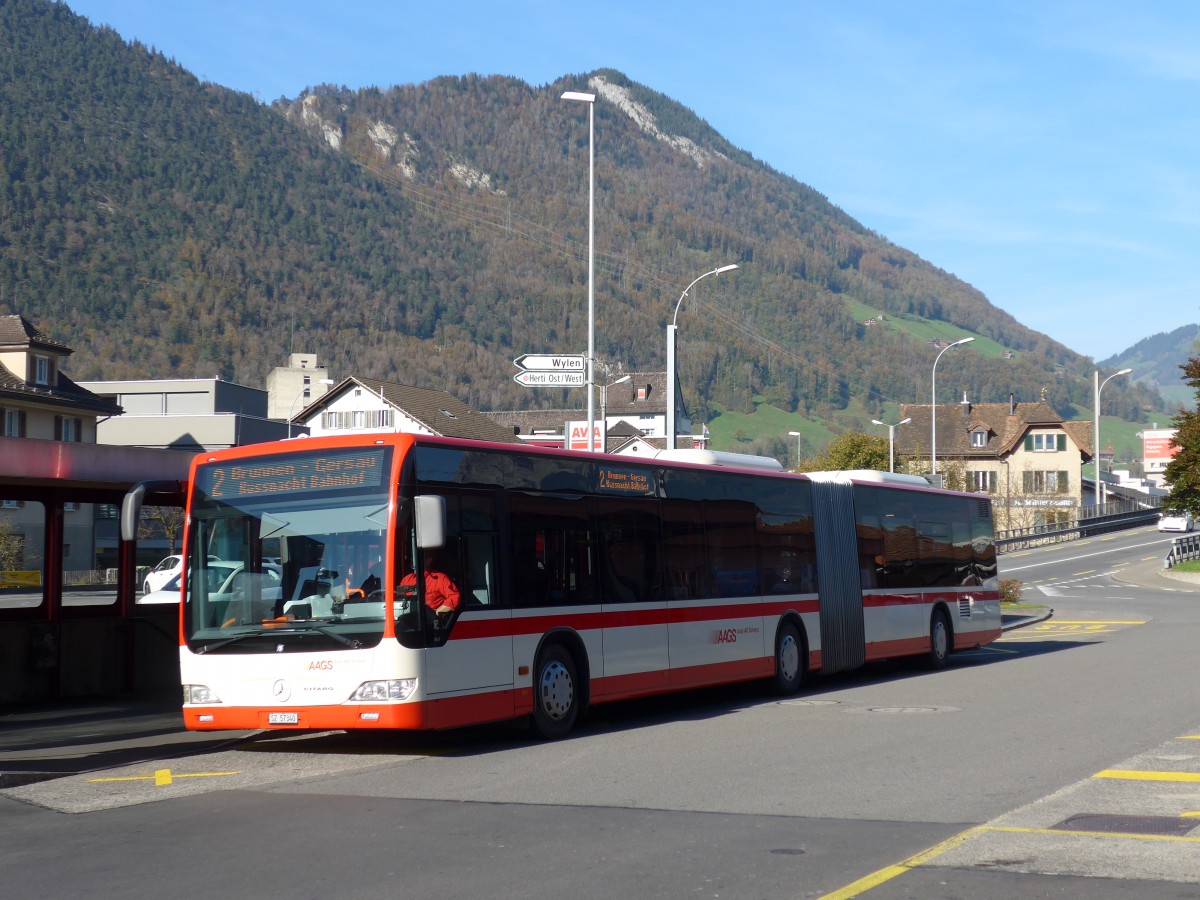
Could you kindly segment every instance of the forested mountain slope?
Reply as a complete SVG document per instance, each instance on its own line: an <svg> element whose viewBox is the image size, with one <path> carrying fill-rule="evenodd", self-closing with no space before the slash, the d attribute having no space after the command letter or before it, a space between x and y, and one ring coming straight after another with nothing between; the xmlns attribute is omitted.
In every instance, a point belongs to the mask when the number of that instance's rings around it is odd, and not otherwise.
<svg viewBox="0 0 1200 900"><path fill-rule="evenodd" d="M1141 340L1128 349L1102 362L1103 366L1119 369L1127 367L1134 369L1131 377L1159 390L1172 414L1182 407L1194 410L1196 403L1195 392L1185 383L1181 368L1190 358L1200 355L1200 325L1187 325L1165 333L1156 334Z"/></svg>
<svg viewBox="0 0 1200 900"><path fill-rule="evenodd" d="M679 315L681 382L698 417L711 418L712 406L748 411L759 400L835 424L851 403L870 413L926 397L936 337L980 336L970 349L947 354L938 368L939 387L983 401L1045 398L1066 415L1090 405L1092 363L991 305L978 291L855 222L817 192L741 152L681 105L612 71L570 76L540 88L504 77L443 77L425 84L352 91L321 87L271 106L196 78L162 56L43 0L7 0L0 13L0 312L18 312L75 349L73 378L216 376L255 385L291 351L318 352L334 371L445 389L479 409L583 406L582 391L526 389L512 383L512 359L525 352L580 353L587 347L587 116L585 106L560 100L563 89L596 91L596 337L600 364L644 371L665 366L665 331L684 287L702 272L733 261L739 270L700 282ZM1105 392L1106 411L1133 419L1159 399L1134 385L1112 383Z"/></svg>

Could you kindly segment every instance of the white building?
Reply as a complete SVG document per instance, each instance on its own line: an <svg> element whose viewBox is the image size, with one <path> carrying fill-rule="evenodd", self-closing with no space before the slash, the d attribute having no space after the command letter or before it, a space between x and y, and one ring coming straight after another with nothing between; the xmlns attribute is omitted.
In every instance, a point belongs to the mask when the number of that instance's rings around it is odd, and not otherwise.
<svg viewBox="0 0 1200 900"><path fill-rule="evenodd" d="M352 433L391 432L408 432L511 443L519 442L512 429L503 427L446 392L351 376L334 385L322 396L296 414L292 423L304 427L313 437Z"/></svg>

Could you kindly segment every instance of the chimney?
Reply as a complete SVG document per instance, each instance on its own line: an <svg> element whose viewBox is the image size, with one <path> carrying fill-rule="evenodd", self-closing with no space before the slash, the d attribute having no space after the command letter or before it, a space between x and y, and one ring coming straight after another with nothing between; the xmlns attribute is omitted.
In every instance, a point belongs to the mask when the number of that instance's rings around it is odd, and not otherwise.
<svg viewBox="0 0 1200 900"><path fill-rule="evenodd" d="M1015 395L1012 393L1010 393L1009 400L1009 417L1015 416Z"/></svg>
<svg viewBox="0 0 1200 900"><path fill-rule="evenodd" d="M968 399L967 393L964 389L963 394L963 398L961 402L963 416L968 417L971 412L971 405Z"/></svg>

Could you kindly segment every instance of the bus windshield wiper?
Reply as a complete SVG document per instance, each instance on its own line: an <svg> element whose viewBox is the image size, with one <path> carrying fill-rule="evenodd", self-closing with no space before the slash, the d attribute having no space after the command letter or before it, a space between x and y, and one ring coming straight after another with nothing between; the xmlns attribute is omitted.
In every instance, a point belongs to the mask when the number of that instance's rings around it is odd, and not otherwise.
<svg viewBox="0 0 1200 900"><path fill-rule="evenodd" d="M244 633L228 637L210 644L205 644L194 652L202 654L216 650L233 643L252 638L264 637L265 632L257 631L256 632Z"/></svg>
<svg viewBox="0 0 1200 900"><path fill-rule="evenodd" d="M252 638L273 637L283 634L302 634L315 632L339 642L353 649L357 649L363 645L356 639L348 638L324 626L313 624L307 624L299 627L291 626L285 629L274 629L270 631L258 631L230 636L214 643L204 645L194 652L201 654L217 650L233 643Z"/></svg>
<svg viewBox="0 0 1200 900"><path fill-rule="evenodd" d="M273 633L294 633L317 632L352 648L356 649L363 645L356 639L348 638L330 628L314 623L298 623L291 625L281 631L277 631Z"/></svg>

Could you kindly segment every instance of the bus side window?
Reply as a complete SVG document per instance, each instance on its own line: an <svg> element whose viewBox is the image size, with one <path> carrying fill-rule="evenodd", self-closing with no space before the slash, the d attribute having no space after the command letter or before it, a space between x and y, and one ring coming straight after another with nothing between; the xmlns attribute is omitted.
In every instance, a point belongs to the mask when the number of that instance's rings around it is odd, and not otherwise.
<svg viewBox="0 0 1200 900"><path fill-rule="evenodd" d="M685 600L711 595L712 591L708 579L701 502L684 499L665 499L660 505L666 559L668 600Z"/></svg>
<svg viewBox="0 0 1200 900"><path fill-rule="evenodd" d="M517 607L595 602L598 595L588 498L557 495L535 495L513 492L510 497L513 533L513 574L516 593L513 602Z"/></svg>
<svg viewBox="0 0 1200 900"><path fill-rule="evenodd" d="M467 606L487 606L495 603L494 594L495 562L494 541L491 535L465 535L463 541L465 554L464 567L464 581L461 591L462 598Z"/></svg>

